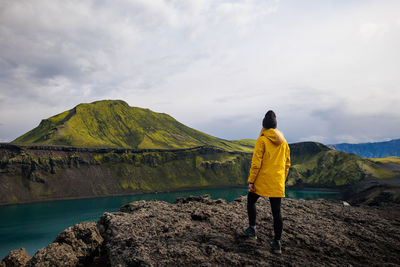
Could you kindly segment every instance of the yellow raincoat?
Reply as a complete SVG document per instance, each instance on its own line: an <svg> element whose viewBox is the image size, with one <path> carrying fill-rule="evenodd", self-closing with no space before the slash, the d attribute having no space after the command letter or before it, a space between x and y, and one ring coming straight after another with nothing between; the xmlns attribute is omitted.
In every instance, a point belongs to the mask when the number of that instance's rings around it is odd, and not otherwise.
<svg viewBox="0 0 400 267"><path fill-rule="evenodd" d="M285 182L290 166L290 150L287 142L281 132L276 129L272 129L262 130L259 137L256 142L252 159L250 174L248 180L249 183L254 183L255 191L257 195L268 197L285 197Z"/></svg>

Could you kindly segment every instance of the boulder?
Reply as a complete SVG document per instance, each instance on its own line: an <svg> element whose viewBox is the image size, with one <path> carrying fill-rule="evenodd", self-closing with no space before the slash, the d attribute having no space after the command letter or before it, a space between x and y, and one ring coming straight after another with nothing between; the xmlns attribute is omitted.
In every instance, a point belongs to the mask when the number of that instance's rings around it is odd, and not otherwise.
<svg viewBox="0 0 400 267"><path fill-rule="evenodd" d="M38 250L32 258L27 264L27 267L38 267L59 266L76 266L79 261L74 251L70 245L57 243L52 243L45 248Z"/></svg>
<svg viewBox="0 0 400 267"><path fill-rule="evenodd" d="M14 267L25 266L26 264L30 259L30 257L24 247L19 249L10 251L6 256L0 263L0 267Z"/></svg>
<svg viewBox="0 0 400 267"><path fill-rule="evenodd" d="M57 235L56 240L45 248L38 251L35 254L29 262L27 266L67 266L86 265L92 263L95 257L100 255L100 249L103 242L103 239L98 230L95 222L84 222L83 223L79 223L66 229Z"/></svg>
<svg viewBox="0 0 400 267"><path fill-rule="evenodd" d="M55 242L63 244L67 244L71 246L76 256L80 262L90 261L95 256L99 254L103 239L98 230L96 223L92 222L85 222L83 223L79 223L73 226L68 228L62 232L57 235Z"/></svg>

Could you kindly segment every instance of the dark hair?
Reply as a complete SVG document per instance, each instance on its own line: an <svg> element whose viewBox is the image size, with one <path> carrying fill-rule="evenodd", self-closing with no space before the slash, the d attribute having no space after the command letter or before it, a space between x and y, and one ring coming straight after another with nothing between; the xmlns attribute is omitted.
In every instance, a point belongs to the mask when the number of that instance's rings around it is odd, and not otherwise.
<svg viewBox="0 0 400 267"><path fill-rule="evenodd" d="M275 111L269 110L265 115L265 116L262 122L262 126L266 129L275 128L277 128L277 123L276 116L274 112Z"/></svg>

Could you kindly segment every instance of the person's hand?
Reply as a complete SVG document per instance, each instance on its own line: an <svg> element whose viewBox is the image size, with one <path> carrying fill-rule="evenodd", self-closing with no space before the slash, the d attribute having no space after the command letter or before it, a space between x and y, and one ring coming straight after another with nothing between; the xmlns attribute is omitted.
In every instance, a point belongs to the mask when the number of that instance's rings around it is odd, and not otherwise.
<svg viewBox="0 0 400 267"><path fill-rule="evenodd" d="M250 183L249 186L249 191L251 192L255 192L255 189L254 184Z"/></svg>

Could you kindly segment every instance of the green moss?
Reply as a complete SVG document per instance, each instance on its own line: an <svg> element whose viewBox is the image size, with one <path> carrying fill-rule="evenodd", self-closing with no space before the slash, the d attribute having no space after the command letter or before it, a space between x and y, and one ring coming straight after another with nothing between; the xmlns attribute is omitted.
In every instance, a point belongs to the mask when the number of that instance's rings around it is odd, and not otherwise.
<svg viewBox="0 0 400 267"><path fill-rule="evenodd" d="M388 179L396 177L396 174L388 170L384 169L377 165L371 162L368 165L368 161L364 161L366 162L359 162L359 165L361 169L365 172L378 179Z"/></svg>
<svg viewBox="0 0 400 267"><path fill-rule="evenodd" d="M113 177L119 177L119 184L123 190L158 191L176 190L182 188L209 186L245 185L247 178L250 155L244 155L224 153L201 153L189 151L179 155L173 152L160 152L142 153L135 155L135 164L128 163L122 155L110 156L114 162L106 162L101 166L107 166L113 174ZM204 167L204 163L210 161L206 159L212 159L212 163L217 164L218 168Z"/></svg>
<svg viewBox="0 0 400 267"><path fill-rule="evenodd" d="M61 122L66 119L69 114L70 116L71 111L68 110L68 111L63 112L48 119L51 123L56 123Z"/></svg>
<svg viewBox="0 0 400 267"><path fill-rule="evenodd" d="M353 154L327 149L323 147L320 148L316 145L309 144L305 146L302 142L297 146L292 144L292 166L290 170L287 184L291 186L298 184L325 186L332 187L353 184L362 180L369 179L389 179L395 177L395 173L391 172L380 167L372 161L361 158Z"/></svg>
<svg viewBox="0 0 400 267"><path fill-rule="evenodd" d="M131 181L126 179L122 179L124 180L121 180L121 187L124 189L129 189L129 188L133 190L135 190L139 189L137 185Z"/></svg>
<svg viewBox="0 0 400 267"><path fill-rule="evenodd" d="M396 157L392 156L394 157L378 158L370 158L371 161L382 163L400 163L400 157Z"/></svg>
<svg viewBox="0 0 400 267"><path fill-rule="evenodd" d="M72 109L42 121L39 126L14 140L15 143L37 143L86 147L134 148L145 149L160 149L183 148L205 145L211 145L229 151L237 151L252 152L253 146L247 146L252 141L233 142L217 138L206 134L183 125L167 114L153 112L151 110L134 107L130 107L127 103L117 100L106 100L85 104L81 104Z"/></svg>
<svg viewBox="0 0 400 267"><path fill-rule="evenodd" d="M93 157L95 161L95 162L100 163L102 163L104 159L104 154L95 154Z"/></svg>
<svg viewBox="0 0 400 267"><path fill-rule="evenodd" d="M240 140L234 140L230 141L236 144L240 144L239 145L247 147L252 150L253 150L255 146L256 140L252 139L242 139Z"/></svg>

